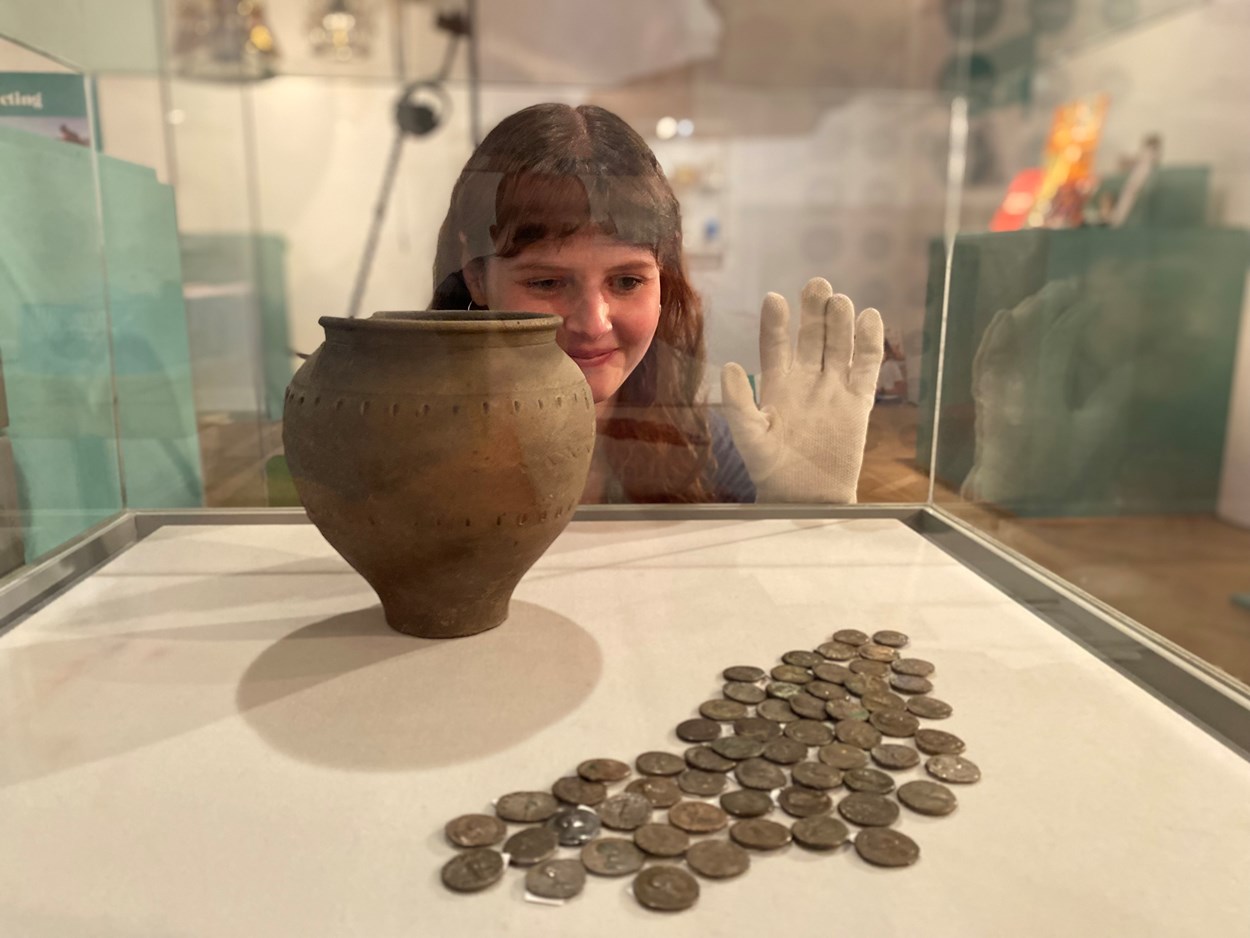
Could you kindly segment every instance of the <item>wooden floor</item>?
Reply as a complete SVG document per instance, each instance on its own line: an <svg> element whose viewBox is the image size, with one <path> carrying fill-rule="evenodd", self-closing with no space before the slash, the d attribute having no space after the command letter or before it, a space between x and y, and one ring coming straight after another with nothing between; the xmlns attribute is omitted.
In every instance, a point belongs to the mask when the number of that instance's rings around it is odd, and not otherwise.
<svg viewBox="0 0 1250 938"><path fill-rule="evenodd" d="M1022 519L959 501L955 493L938 486L934 499L951 513L1089 594L1244 682L1250 683L1250 609L1233 604L1232 594L1250 592L1250 531L1226 524L1211 516ZM264 468L268 458L282 451L280 423L235 422L219 419L201 423L201 443L205 467L206 503L213 508L267 505ZM859 489L859 503L924 503L929 497L929 479L915 464L917 409L907 404L876 407L871 420Z"/></svg>

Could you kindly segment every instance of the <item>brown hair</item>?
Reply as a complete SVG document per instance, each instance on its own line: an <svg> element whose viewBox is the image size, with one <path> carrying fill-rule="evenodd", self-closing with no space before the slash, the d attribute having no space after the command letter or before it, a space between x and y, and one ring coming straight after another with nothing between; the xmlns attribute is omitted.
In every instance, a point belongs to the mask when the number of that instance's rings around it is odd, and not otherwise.
<svg viewBox="0 0 1250 938"><path fill-rule="evenodd" d="M653 250L660 272L661 310L655 337L640 362L618 390L611 419L599 427L598 441L629 502L695 502L712 500L711 480L714 470L707 411L698 394L706 356L701 305L685 274L679 205L659 164L644 140L625 121L601 107L541 103L508 116L488 134L467 162L452 191L449 209L440 231L433 274L432 309L465 309L471 298L463 273L465 255L474 260L494 255L511 258L539 240L566 238L589 228Z"/></svg>

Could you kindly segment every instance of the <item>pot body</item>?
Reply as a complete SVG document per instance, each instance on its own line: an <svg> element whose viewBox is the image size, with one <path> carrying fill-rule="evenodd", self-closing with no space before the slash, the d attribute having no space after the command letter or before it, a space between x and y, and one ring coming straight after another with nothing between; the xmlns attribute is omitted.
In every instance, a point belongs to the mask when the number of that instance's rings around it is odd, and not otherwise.
<svg viewBox="0 0 1250 938"><path fill-rule="evenodd" d="M398 631L425 637L459 637L494 627L506 618L509 599L518 581L568 523L584 489L593 448L595 424L592 394L578 366L554 343L558 317L523 312L382 313L365 320L322 317L327 339L296 373L286 394L283 435L287 461L304 508L329 543L365 578L380 597L389 624Z"/></svg>

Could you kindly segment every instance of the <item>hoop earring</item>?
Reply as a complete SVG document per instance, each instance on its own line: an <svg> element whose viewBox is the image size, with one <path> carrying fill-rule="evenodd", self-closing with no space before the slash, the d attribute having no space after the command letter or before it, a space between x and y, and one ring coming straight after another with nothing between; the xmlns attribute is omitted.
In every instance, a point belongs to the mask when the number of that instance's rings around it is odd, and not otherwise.
<svg viewBox="0 0 1250 938"><path fill-rule="evenodd" d="M468 304L466 307L466 311L482 310L486 310L488 307L476 307L474 302L471 298Z"/></svg>

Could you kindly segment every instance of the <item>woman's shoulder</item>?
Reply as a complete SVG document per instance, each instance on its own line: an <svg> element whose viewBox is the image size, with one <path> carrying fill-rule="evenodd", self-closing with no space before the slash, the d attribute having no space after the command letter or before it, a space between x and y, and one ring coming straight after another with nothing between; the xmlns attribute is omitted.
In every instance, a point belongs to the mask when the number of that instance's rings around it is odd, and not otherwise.
<svg viewBox="0 0 1250 938"><path fill-rule="evenodd" d="M734 443L728 422L719 408L709 406L709 425L712 455L715 462L715 469L709 482L713 501L732 503L754 503L756 499L756 490L740 454Z"/></svg>

